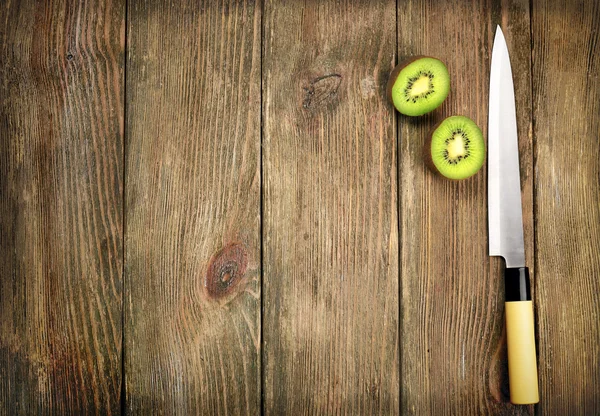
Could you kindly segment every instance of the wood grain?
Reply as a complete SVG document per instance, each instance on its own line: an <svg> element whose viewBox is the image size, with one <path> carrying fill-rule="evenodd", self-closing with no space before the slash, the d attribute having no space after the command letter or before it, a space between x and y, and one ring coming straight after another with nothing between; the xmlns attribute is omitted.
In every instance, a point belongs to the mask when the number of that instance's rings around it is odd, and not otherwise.
<svg viewBox="0 0 600 416"><path fill-rule="evenodd" d="M121 378L123 128L123 57L124 1L68 1L5 1L0 8L0 414L118 414Z"/></svg>
<svg viewBox="0 0 600 416"><path fill-rule="evenodd" d="M444 104L432 114L419 119L399 117L401 276L401 324L402 412L408 414L519 414L533 411L533 407L515 406L508 403L508 393L503 311L504 291L500 258L488 258L487 195L486 169L470 179L459 182L448 181L431 173L423 164L422 145L428 131L437 122L450 115L464 115L473 119L487 136L489 76L492 46L497 23L502 26L509 46L516 89L526 254L528 266L533 266L531 99L529 3L522 0L473 3L456 0L441 1L408 1L398 3L398 47L400 59L423 54L437 57L447 64L451 78L451 92Z"/></svg>
<svg viewBox="0 0 600 416"><path fill-rule="evenodd" d="M394 62L395 28L395 1L287 2L270 1L265 4L264 20L263 79L264 276L263 309L264 409L266 414L393 414L399 411L398 268L396 153L395 116L391 106L385 100L385 82Z"/></svg>
<svg viewBox="0 0 600 416"><path fill-rule="evenodd" d="M593 1L535 0L532 8L534 121L535 150L535 204L537 256L536 302L538 306L540 389L539 413L550 415L585 415L600 414L600 274L600 79L600 4Z"/></svg>
<svg viewBox="0 0 600 416"><path fill-rule="evenodd" d="M600 414L600 86L600 4L595 0L378 1L207 1L182 4L149 0L129 1L126 23L125 0L46 1L6 0L0 6L0 415L43 414L250 414L520 414L577 415ZM487 256L487 171L463 182L450 182L433 175L423 164L422 145L429 128L448 115L463 114L475 120L487 136L489 64L496 23L502 26L509 46L516 90L527 263L532 273L537 322L541 401L536 408L508 404L501 260ZM440 109L420 119L399 116L385 100L385 82L395 62L419 53L445 60L452 78L452 93ZM125 80L126 25L128 50Z"/></svg>
<svg viewBox="0 0 600 416"><path fill-rule="evenodd" d="M179 4L155 1L129 2L128 14L126 204L126 303L125 326L126 358L126 411L133 414L258 414L260 407L260 62L261 5L253 2L228 1Z"/></svg>

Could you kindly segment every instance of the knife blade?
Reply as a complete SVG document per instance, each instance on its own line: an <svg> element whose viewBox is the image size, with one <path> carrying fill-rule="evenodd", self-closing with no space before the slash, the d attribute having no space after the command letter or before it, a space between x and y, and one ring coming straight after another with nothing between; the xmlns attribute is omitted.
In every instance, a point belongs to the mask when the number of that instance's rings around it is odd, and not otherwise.
<svg viewBox="0 0 600 416"><path fill-rule="evenodd" d="M520 181L516 112L512 74L507 46L502 31L498 25L493 46L489 96L488 171L489 249L490 256L503 256L507 267L524 267L525 263Z"/></svg>
<svg viewBox="0 0 600 416"><path fill-rule="evenodd" d="M525 260L520 180L516 110L513 81L508 48L500 26L497 26L492 52L489 99L488 140L488 200L489 252L490 256L502 256L505 261L504 277L505 281L505 312L509 373L510 401L515 404L531 404L539 402L537 367L534 330L533 307L530 290L529 272Z"/></svg>

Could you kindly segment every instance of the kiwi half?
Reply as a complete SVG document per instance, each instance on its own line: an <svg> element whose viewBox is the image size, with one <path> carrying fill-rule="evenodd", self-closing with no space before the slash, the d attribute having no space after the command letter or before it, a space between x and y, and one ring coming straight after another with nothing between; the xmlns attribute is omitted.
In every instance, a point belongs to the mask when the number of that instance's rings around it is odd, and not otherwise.
<svg viewBox="0 0 600 416"><path fill-rule="evenodd" d="M484 163L486 150L483 135L481 131L474 121L464 116L452 116L443 120L434 127L425 144L424 158L426 162L433 171L449 179L461 180L470 177L479 171Z"/></svg>
<svg viewBox="0 0 600 416"><path fill-rule="evenodd" d="M419 116L435 110L447 98L450 88L450 77L447 69L443 62L435 58L424 56L416 56L396 66L392 72L387 84L387 94L389 99L400 113L410 116Z"/></svg>

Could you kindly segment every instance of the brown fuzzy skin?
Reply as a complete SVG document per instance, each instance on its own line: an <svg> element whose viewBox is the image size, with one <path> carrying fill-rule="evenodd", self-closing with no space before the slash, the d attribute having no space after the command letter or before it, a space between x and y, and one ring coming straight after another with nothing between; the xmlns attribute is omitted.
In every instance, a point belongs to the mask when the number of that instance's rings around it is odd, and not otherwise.
<svg viewBox="0 0 600 416"><path fill-rule="evenodd" d="M402 62L395 67L390 74L390 76L386 85L386 94L387 98L392 105L394 105L392 97L392 89L395 82L399 74L405 67L419 59L424 58L428 58L437 59L430 56L422 55L418 55L407 59Z"/></svg>
<svg viewBox="0 0 600 416"><path fill-rule="evenodd" d="M425 141L423 148L423 158L425 163L431 171L446 179L450 179L451 180L456 181L455 179L447 178L443 175L442 175L433 162L431 154L431 150L432 136L435 131L445 119L443 119L433 126L428 135Z"/></svg>

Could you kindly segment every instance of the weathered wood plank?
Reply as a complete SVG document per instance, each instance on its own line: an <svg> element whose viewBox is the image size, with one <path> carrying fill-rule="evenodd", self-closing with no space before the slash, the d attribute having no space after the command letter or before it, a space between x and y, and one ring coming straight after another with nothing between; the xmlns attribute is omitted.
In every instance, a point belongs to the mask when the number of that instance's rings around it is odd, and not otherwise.
<svg viewBox="0 0 600 416"><path fill-rule="evenodd" d="M534 0L532 10L534 119L535 155L535 204L537 256L536 302L539 334L540 402L538 409L541 415L585 415L600 414L600 276L600 79L600 4L596 1Z"/></svg>
<svg viewBox="0 0 600 416"><path fill-rule="evenodd" d="M393 414L399 411L398 268L397 210L397 179L395 116L391 106L385 100L385 82L395 60L395 1L289 2L271 1L265 4L263 75L264 280L263 309L265 414Z"/></svg>
<svg viewBox="0 0 600 416"><path fill-rule="evenodd" d="M4 1L0 7L0 414L119 414L121 375L123 128L123 36L125 7L123 1L40 2Z"/></svg>
<svg viewBox="0 0 600 416"><path fill-rule="evenodd" d="M156 1L129 2L128 14L126 202L126 310L125 321L127 410L134 414L258 414L260 407L260 37L261 30L260 3L235 1L180 4Z"/></svg>
<svg viewBox="0 0 600 416"><path fill-rule="evenodd" d="M461 182L448 181L432 174L423 164L422 149L424 139L431 127L446 116L461 114L472 118L487 136L487 116L491 52L496 25L501 25L507 38L515 81L520 139L521 174L527 262L535 279L533 257L531 97L529 4L527 0L494 1L489 4L457 0L398 2L399 59L420 53L435 56L447 64L451 77L451 93L441 108L431 115L418 119L399 118L401 265L402 410L406 414L501 414L531 412L533 407L517 407L508 403L503 313L504 291L500 258L488 258L487 199L487 181L485 169L476 176Z"/></svg>

